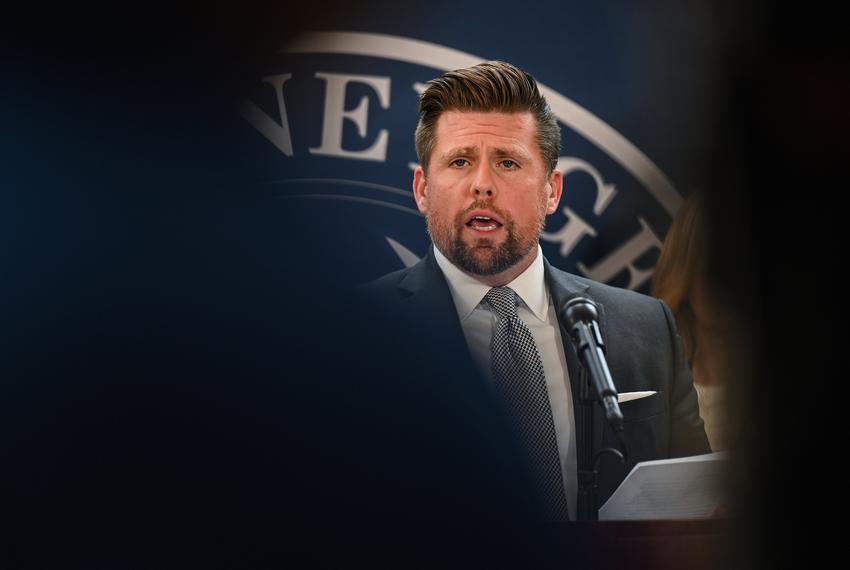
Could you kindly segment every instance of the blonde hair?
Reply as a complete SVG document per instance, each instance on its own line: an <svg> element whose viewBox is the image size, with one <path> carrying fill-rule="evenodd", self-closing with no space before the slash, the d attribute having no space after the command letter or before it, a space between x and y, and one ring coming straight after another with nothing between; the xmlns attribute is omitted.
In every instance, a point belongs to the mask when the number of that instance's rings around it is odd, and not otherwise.
<svg viewBox="0 0 850 570"><path fill-rule="evenodd" d="M696 351L695 326L695 317L688 297L697 276L705 270L708 251L706 231L703 208L704 200L699 192L693 192L684 202L675 216L663 243L659 259L655 267L652 284L652 295L663 300L671 309L676 319L676 324L685 346L686 358L691 362Z"/></svg>
<svg viewBox="0 0 850 570"><path fill-rule="evenodd" d="M435 79L429 81L419 100L419 120L415 135L416 152L420 163L427 173L431 153L436 143L436 124L443 112L453 110L487 112L529 112L535 117L537 125L537 142L550 173L556 167L560 152L561 133L557 121L545 99L539 91L536 81L530 74L508 63L497 61L487 61L468 68L450 71Z"/></svg>

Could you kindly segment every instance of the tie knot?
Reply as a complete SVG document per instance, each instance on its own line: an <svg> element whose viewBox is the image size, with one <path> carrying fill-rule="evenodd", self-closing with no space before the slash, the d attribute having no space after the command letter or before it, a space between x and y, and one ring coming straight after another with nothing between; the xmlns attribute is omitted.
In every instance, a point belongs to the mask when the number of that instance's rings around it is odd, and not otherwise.
<svg viewBox="0 0 850 570"><path fill-rule="evenodd" d="M485 299L497 313L502 318L509 318L517 315L517 303L515 291L508 287L494 287L486 294Z"/></svg>

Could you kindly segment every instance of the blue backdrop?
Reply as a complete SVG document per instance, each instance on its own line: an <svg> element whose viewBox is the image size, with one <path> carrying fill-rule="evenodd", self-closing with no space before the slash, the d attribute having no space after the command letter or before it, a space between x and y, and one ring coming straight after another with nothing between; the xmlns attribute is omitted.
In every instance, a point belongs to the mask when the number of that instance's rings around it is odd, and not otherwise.
<svg viewBox="0 0 850 570"><path fill-rule="evenodd" d="M562 151L558 167L565 175L565 192L558 212L549 217L541 242L546 256L556 266L606 283L647 292L661 243L683 196L701 184L701 156L710 122L713 87L708 61L711 21L695 2L636 6L631 2L608 1L579 6L566 3L537 4L531 9L508 3L470 2L459 5L448 2L429 3L427 10L364 8L335 26L296 33L255 74L238 108L243 121L238 153L249 174L289 219L301 220L298 236L318 246L326 262L338 266L341 281L359 283L417 261L429 244L424 218L417 212L411 189L412 171L417 161L412 137L417 122L417 98L426 81L446 71L491 59L507 60L535 75L562 126Z"/></svg>

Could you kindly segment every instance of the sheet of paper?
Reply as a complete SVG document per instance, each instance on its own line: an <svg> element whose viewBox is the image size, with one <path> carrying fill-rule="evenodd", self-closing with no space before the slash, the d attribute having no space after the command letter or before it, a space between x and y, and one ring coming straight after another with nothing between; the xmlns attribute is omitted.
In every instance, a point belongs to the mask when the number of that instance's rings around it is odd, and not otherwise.
<svg viewBox="0 0 850 570"><path fill-rule="evenodd" d="M722 502L722 478L726 462L726 454L720 452L703 455L664 460L657 460L638 463L599 511L599 520L691 519L709 517Z"/></svg>

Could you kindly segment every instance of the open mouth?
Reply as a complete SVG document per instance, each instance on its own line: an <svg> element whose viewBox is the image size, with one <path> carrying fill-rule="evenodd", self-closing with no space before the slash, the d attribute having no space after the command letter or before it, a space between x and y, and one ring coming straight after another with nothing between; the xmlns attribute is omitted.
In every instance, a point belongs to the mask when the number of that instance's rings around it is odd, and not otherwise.
<svg viewBox="0 0 850 570"><path fill-rule="evenodd" d="M481 232L492 232L502 227L501 223L493 218L482 215L475 215L469 219L466 225L472 229Z"/></svg>

